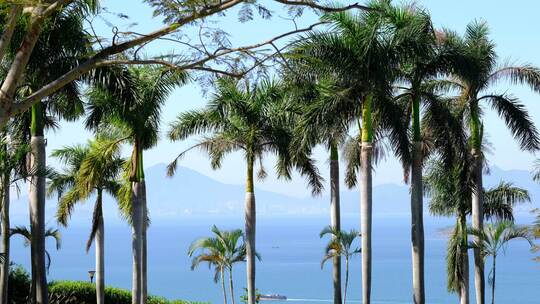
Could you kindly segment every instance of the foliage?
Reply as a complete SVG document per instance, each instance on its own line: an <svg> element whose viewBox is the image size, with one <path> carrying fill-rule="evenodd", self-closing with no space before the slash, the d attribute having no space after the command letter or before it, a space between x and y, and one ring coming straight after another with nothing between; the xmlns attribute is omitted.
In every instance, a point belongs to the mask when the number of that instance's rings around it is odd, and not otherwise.
<svg viewBox="0 0 540 304"><path fill-rule="evenodd" d="M89 282L67 281L57 281L49 283L49 296L51 304L92 304L96 303L95 285ZM131 304L131 292L127 290L117 288L107 287L105 289L105 303L124 304ZM171 301L161 297L149 296L147 304L186 304L191 302L189 302L179 300Z"/></svg>
<svg viewBox="0 0 540 304"><path fill-rule="evenodd" d="M241 302L247 304L248 302L247 288L243 288L244 292L244 293L240 298ZM255 297L255 303L258 304L260 303L260 299L261 295L260 291L257 288L255 291L256 296Z"/></svg>
<svg viewBox="0 0 540 304"><path fill-rule="evenodd" d="M10 267L9 279L8 283L9 287L8 294L8 300L10 304L27 304L29 299L30 293L31 284L30 275L23 267L16 265L12 264Z"/></svg>
<svg viewBox="0 0 540 304"><path fill-rule="evenodd" d="M267 175L263 165L265 154L275 154L278 159L275 166L278 176L289 180L293 169L297 169L302 175L306 177L314 195L320 193L322 189L321 177L311 158L303 153L291 153L291 147L295 118L287 109L288 105L284 88L280 82L267 79L253 85L248 84L244 85L239 81L229 78L220 78L216 84L215 92L210 101L204 109L185 112L180 114L172 125L168 134L170 139L174 141L183 140L192 135L204 135L200 142L191 148L181 153L177 157L168 167L168 174L173 175L177 166L177 162L189 151L196 148L209 153L212 169L220 169L223 158L228 154L239 151L243 153L248 166L260 165L258 177L262 179Z"/></svg>
<svg viewBox="0 0 540 304"><path fill-rule="evenodd" d="M342 256L348 259L353 256L361 252L361 248L353 248L352 246L355 239L360 238L360 234L356 230L346 231L338 231L334 228L330 226L323 228L320 234L320 237L330 234L332 238L327 245L325 249L325 255L321 263L321 267L324 266L325 262L334 257L338 256Z"/></svg>
<svg viewBox="0 0 540 304"><path fill-rule="evenodd" d="M14 228L10 229L10 237L17 235L22 236L24 240L24 246L27 247L31 245L32 235L30 229L26 227L22 226L17 226ZM61 248L61 235L58 229L48 228L44 231L44 238L52 238L55 242L57 251ZM46 267L48 273L51 264L51 258L49 253L46 249L44 253L47 260Z"/></svg>

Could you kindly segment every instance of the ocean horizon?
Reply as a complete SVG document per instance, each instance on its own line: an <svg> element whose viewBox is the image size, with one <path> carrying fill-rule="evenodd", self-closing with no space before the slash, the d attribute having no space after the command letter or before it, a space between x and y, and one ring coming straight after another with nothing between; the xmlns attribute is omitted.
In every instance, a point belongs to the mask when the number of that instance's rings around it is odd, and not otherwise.
<svg viewBox="0 0 540 304"><path fill-rule="evenodd" d="M322 269L320 264L327 239L319 239L319 232L330 220L326 217L260 217L257 224L257 249L263 260L257 263L257 289L264 294L279 294L287 296L288 302L301 303L332 302L331 262ZM243 219L227 217L193 218L184 217L175 222L152 224L148 231L148 284L150 293L168 298L202 302L219 303L223 301L220 285L213 282L213 273L204 264L194 271L190 270L191 262L186 253L191 242L198 238L210 235L210 228L214 224L223 229L243 228ZM373 225L373 281L372 292L373 304L411 303L411 268L410 223L407 217L375 218ZM512 241L498 259L496 296L499 303L513 303L534 304L540 297L540 275L540 263L535 263L526 241ZM426 255L425 259L426 279L426 302L432 304L445 304L456 303L457 295L448 293L446 287L446 266L445 255L447 236L445 230L453 225L453 219L426 217ZM89 281L88 271L94 269L94 248L87 254L84 249L90 227L77 225L62 230L62 249L56 252L52 243L47 244L52 260L48 280L74 280ZM126 224L105 226L106 285L130 289L131 283L131 260L130 229ZM361 303L360 255L351 260L348 302ZM12 261L29 269L29 249L22 246L23 241L15 237L12 241ZM236 299L238 303L245 286L245 269L243 264L238 264L234 269ZM342 220L343 229L359 228L359 216L345 216ZM520 216L517 220L518 225L532 222L532 217ZM486 275L490 270L490 263L486 261ZM471 300L475 296L472 287Z"/></svg>

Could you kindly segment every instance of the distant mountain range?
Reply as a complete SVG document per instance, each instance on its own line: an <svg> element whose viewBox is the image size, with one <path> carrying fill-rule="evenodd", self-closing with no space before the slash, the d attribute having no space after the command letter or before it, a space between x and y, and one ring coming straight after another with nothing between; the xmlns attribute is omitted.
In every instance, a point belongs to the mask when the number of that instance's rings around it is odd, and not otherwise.
<svg viewBox="0 0 540 304"><path fill-rule="evenodd" d="M146 169L146 175L149 209L153 221L174 221L187 216L231 216L241 218L243 213L244 186L222 183L195 171L184 167L179 167L174 178L165 177L165 164L159 164ZM256 190L257 212L260 216L316 216L329 214L328 196L298 198L259 189ZM373 202L373 212L375 217L383 216L388 217L402 217L409 214L409 189L406 185L385 184L374 187ZM503 170L493 166L490 175L485 175L485 185L489 187L497 184L502 180L513 183L529 190L534 202L540 200L540 186L532 181L530 173L522 170ZM13 225L28 223L28 206L26 194L21 196L12 202L11 212ZM341 194L342 214L359 214L359 191L344 190ZM87 203L77 207L77 211L73 216L73 222L87 224L91 217L93 203ZM116 204L112 198L105 197L105 209L106 221L110 223L119 221ZM56 207L56 199L49 199L47 203L47 218L52 224ZM532 206L527 205L518 208L518 212L523 213L528 212ZM26 186L22 185L22 194L26 192ZM536 202L532 205L540 206Z"/></svg>

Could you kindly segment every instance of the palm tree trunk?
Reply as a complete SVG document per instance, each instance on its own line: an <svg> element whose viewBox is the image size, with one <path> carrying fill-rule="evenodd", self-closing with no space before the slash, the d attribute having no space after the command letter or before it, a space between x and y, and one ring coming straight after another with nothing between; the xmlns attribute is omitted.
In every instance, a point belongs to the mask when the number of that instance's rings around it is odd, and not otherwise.
<svg viewBox="0 0 540 304"><path fill-rule="evenodd" d="M361 158L360 181L360 193L361 201L360 205L361 218L362 260L362 304L370 304L371 294L372 249L371 244L372 214L372 136L371 105L372 97L369 96L365 99L362 111L362 137Z"/></svg>
<svg viewBox="0 0 540 304"><path fill-rule="evenodd" d="M223 267L220 271L221 276L222 290L223 290L224 304L227 304L227 298L225 282L224 271Z"/></svg>
<svg viewBox="0 0 540 304"><path fill-rule="evenodd" d="M349 260L347 257L345 260L345 283L343 297L343 304L346 304L347 291L348 287L349 275Z"/></svg>
<svg viewBox="0 0 540 304"><path fill-rule="evenodd" d="M0 277L0 303L8 303L8 288L10 261L10 219L9 215L10 199L10 176L9 172L4 172L2 180L2 206L1 215L2 253L4 256L4 260L1 266Z"/></svg>
<svg viewBox="0 0 540 304"><path fill-rule="evenodd" d="M132 218L133 234L132 239L133 261L132 304L145 304L147 300L146 267L146 227L147 223L146 204L146 187L144 178L143 157L143 152L139 140L135 138L135 143L132 156L132 170L130 178L132 182Z"/></svg>
<svg viewBox="0 0 540 304"><path fill-rule="evenodd" d="M492 271L493 271L492 276L492 299L491 303L494 304L495 302L495 293L496 275L496 255L493 256Z"/></svg>
<svg viewBox="0 0 540 304"><path fill-rule="evenodd" d="M482 137L481 132L481 123L479 117L479 108L477 102L470 102L470 134L471 132L470 139L472 147L473 167L473 186L474 188L472 192L472 212L471 216L472 220L472 229L483 230L483 180L482 176L483 166L483 160L481 148ZM477 304L485 304L485 284L484 263L479 249L474 249L475 275L475 280L476 300Z"/></svg>
<svg viewBox="0 0 540 304"><path fill-rule="evenodd" d="M459 292L460 304L469 304L470 300L469 279L469 259L468 250L467 229L466 216L464 211L458 215L458 225L460 225L459 231L462 233L463 237L461 249L462 250L461 255L462 259L461 263L462 275L462 282L460 282L460 288Z"/></svg>
<svg viewBox="0 0 540 304"><path fill-rule="evenodd" d="M142 206L142 216L143 220L141 230L142 228L142 242L141 247L142 245L141 268L142 268L141 275L142 275L141 282L141 303L146 304L148 297L148 291L147 286L148 282L147 275L147 239L148 217L147 205L146 192L146 187L145 180L141 180L142 188L142 200L141 198Z"/></svg>
<svg viewBox="0 0 540 304"><path fill-rule="evenodd" d="M245 232L247 241L246 244L247 289L248 293L248 304L256 304L256 300L255 273L256 275L255 255L256 251L255 246L256 222L256 210L253 177L253 167L254 163L253 156L248 157L246 186L245 207Z"/></svg>
<svg viewBox="0 0 540 304"><path fill-rule="evenodd" d="M105 246L104 242L105 240L104 221L102 207L102 190L98 190L97 206L98 210L98 220L96 233L95 238L95 244L96 266L96 296L97 304L105 304L105 269L104 250Z"/></svg>
<svg viewBox="0 0 540 304"><path fill-rule="evenodd" d="M141 199L141 195L143 184L139 182L132 182L132 219L132 250L133 254L132 293L132 304L141 304L142 302L141 296L142 282L142 228L143 216Z"/></svg>
<svg viewBox="0 0 540 304"><path fill-rule="evenodd" d="M471 117L470 129L471 127L471 139L473 163L473 186L474 188L472 192L472 212L471 216L472 220L472 229L483 230L483 179L482 175L483 167L483 160L481 148L481 124L479 118L479 110L477 102L473 102L470 107ZM477 304L485 304L485 284L484 263L479 249L474 249L475 275L475 280L476 300Z"/></svg>
<svg viewBox="0 0 540 304"><path fill-rule="evenodd" d="M331 212L331 226L337 231L341 231L340 218L340 196L339 173L339 159L337 146L332 143L331 148L330 164L331 204L330 210ZM333 277L334 299L334 304L342 304L341 285L341 257L337 254L333 259Z"/></svg>
<svg viewBox="0 0 540 304"><path fill-rule="evenodd" d="M46 160L44 130L42 119L42 107L41 103L37 103L32 108L32 120L30 150L30 172L29 195L30 214L31 240L32 280L35 291L33 302L37 304L48 304L46 271L45 250L45 178L44 173L46 165Z"/></svg>
<svg viewBox="0 0 540 304"><path fill-rule="evenodd" d="M229 270L229 286L230 290L231 302L233 304L235 304L234 285L233 287L233 272L232 265Z"/></svg>
<svg viewBox="0 0 540 304"><path fill-rule="evenodd" d="M413 138L413 159L411 171L411 229L412 251L413 293L413 304L425 304L424 274L424 238L423 215L423 205L422 164L422 141L420 129L420 103L418 98L414 97L413 100L412 120Z"/></svg>
<svg viewBox="0 0 540 304"><path fill-rule="evenodd" d="M463 281L461 285L459 296L460 296L460 304L469 304L470 300L469 281L469 257L468 252L465 248L463 255L462 267L463 273Z"/></svg>

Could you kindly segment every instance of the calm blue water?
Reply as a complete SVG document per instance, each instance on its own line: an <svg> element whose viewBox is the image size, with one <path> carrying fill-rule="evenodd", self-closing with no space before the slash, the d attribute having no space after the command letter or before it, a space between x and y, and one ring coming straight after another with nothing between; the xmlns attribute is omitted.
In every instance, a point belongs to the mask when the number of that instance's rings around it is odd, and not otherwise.
<svg viewBox="0 0 540 304"><path fill-rule="evenodd" d="M322 227L327 224L328 218L284 218L280 219L258 219L258 248L263 260L257 266L257 285L262 293L278 293L288 296L289 302L302 303L331 302L332 295L330 263L321 271L320 262L326 241L317 237ZM171 298L221 303L222 299L219 286L212 282L213 275L205 266L192 272L186 252L190 242L199 237L208 235L212 224L216 224L221 228L242 228L242 219L190 219L184 218L173 224L161 225L154 223L149 232L149 289L151 293ZM408 219L374 219L374 234L373 295L374 303L410 303L411 278L409 228ZM540 296L540 263L533 262L526 243L516 240L498 260L497 293L498 303L537 303ZM446 238L439 230L452 224L451 220L428 219L426 225L426 284L427 302L431 304L456 303L456 296L446 292L445 256ZM88 255L83 251L89 227L73 227L63 231L63 246L60 252L53 252L53 246L49 246L52 256L51 279L88 280L87 271L93 269L94 259L92 250ZM123 224L112 227L106 226L106 258L107 284L130 289L131 275L130 229ZM360 257L352 261L348 299L352 302L360 302ZM13 257L15 262L28 267L29 257L28 248L23 248L21 239L14 239ZM235 269L236 294L240 295L245 284L243 264L239 264ZM358 228L358 218L344 218L343 223L344 228Z"/></svg>

